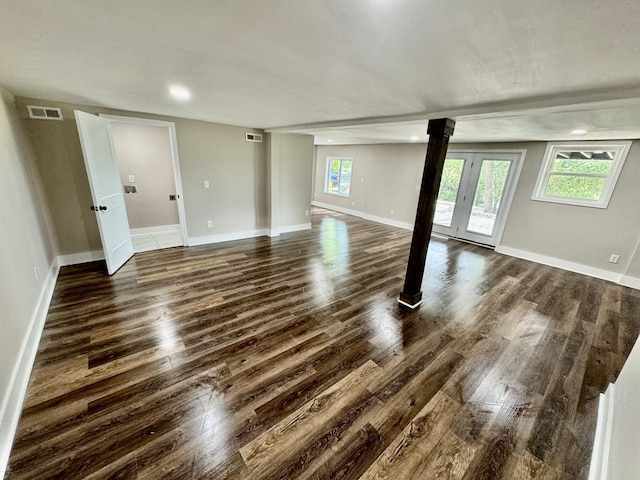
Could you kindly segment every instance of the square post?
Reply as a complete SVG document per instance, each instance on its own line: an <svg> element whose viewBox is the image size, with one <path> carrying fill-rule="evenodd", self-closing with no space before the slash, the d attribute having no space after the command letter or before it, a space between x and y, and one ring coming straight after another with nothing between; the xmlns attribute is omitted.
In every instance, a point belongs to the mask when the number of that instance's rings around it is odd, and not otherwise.
<svg viewBox="0 0 640 480"><path fill-rule="evenodd" d="M448 147L449 137L454 133L455 121L451 119L435 119L429 121L427 133L429 138L413 234L407 268L404 286L398 301L402 305L414 309L422 303L422 293L421 289L429 243L444 163Z"/></svg>

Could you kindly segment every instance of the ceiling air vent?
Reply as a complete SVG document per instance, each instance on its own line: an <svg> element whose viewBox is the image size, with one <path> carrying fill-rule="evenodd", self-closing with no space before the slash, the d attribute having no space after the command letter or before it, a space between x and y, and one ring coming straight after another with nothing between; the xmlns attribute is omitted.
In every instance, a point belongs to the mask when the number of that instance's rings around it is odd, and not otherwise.
<svg viewBox="0 0 640 480"><path fill-rule="evenodd" d="M262 134L250 133L246 133L246 141L262 143Z"/></svg>
<svg viewBox="0 0 640 480"><path fill-rule="evenodd" d="M29 117L35 119L56 120L63 121L62 113L60 108L47 107L37 106L28 105L27 108L29 113Z"/></svg>

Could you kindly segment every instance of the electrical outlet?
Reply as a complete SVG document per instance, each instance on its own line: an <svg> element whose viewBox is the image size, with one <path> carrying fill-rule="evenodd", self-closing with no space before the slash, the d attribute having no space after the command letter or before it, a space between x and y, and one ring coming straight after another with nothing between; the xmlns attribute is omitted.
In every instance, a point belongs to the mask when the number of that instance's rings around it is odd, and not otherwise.
<svg viewBox="0 0 640 480"><path fill-rule="evenodd" d="M128 178L129 182L134 183L135 181L135 179L134 175L128 175Z"/></svg>
<svg viewBox="0 0 640 480"><path fill-rule="evenodd" d="M420 185L416 185L415 188L415 190L419 192L421 188L421 187Z"/></svg>
<svg viewBox="0 0 640 480"><path fill-rule="evenodd" d="M205 189L209 189L210 187L209 181L208 180L204 180L204 187Z"/></svg>
<svg viewBox="0 0 640 480"><path fill-rule="evenodd" d="M365 179L363 178L361 178L361 183L365 183Z"/></svg>
<svg viewBox="0 0 640 480"><path fill-rule="evenodd" d="M613 254L612 254L609 259L609 262L612 263L618 263L619 259L619 255Z"/></svg>
<svg viewBox="0 0 640 480"><path fill-rule="evenodd" d="M309 216L310 212L309 210L305 210L305 216Z"/></svg>
<svg viewBox="0 0 640 480"><path fill-rule="evenodd" d="M36 280L39 280L40 276L39 278L39 272L37 267L33 267L35 268L33 269Z"/></svg>
<svg viewBox="0 0 640 480"><path fill-rule="evenodd" d="M395 215L395 210L391 210L390 213L392 216Z"/></svg>
<svg viewBox="0 0 640 480"><path fill-rule="evenodd" d="M355 206L356 204L356 202L354 201L352 201L352 206Z"/></svg>
<svg viewBox="0 0 640 480"><path fill-rule="evenodd" d="M207 226L208 228L212 228L213 225L211 220L208 220L207 222Z"/></svg>

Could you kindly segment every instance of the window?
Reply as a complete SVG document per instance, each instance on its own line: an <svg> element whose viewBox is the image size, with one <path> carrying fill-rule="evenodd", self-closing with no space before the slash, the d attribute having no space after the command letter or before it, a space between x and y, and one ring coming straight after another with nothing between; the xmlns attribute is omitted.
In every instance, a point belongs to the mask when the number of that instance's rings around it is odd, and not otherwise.
<svg viewBox="0 0 640 480"><path fill-rule="evenodd" d="M534 200L600 208L607 208L609 201L628 152L631 142L591 142L579 144L559 143L548 143L545 155L532 198Z"/></svg>
<svg viewBox="0 0 640 480"><path fill-rule="evenodd" d="M352 158L345 158L327 157L327 172L325 186L325 193L328 193L342 196L349 197L350 193L350 188L352 173Z"/></svg>

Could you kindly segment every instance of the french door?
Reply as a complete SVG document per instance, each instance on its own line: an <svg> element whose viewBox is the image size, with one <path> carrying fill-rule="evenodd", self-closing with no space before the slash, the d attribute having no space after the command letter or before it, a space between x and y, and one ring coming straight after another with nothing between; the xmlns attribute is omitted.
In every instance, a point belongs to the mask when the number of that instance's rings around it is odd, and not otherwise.
<svg viewBox="0 0 640 480"><path fill-rule="evenodd" d="M445 161L433 225L434 232L494 247L501 237L509 207L512 199L524 152L505 153L501 152L457 152L453 151L448 153Z"/></svg>

